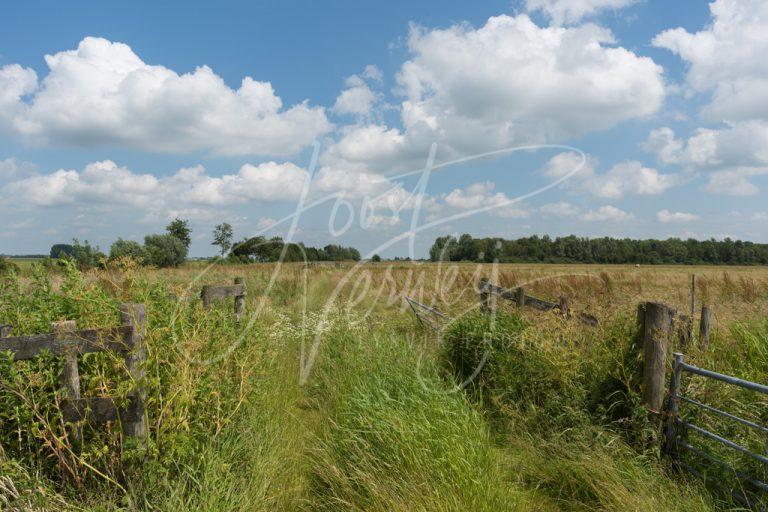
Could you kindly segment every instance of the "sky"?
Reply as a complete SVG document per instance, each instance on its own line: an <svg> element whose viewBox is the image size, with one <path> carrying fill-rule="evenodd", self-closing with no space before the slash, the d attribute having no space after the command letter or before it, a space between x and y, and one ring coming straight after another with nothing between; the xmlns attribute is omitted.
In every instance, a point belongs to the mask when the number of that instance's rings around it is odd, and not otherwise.
<svg viewBox="0 0 768 512"><path fill-rule="evenodd" d="M15 2L0 7L0 254L46 254L52 244L86 239L106 250L118 237L141 241L146 234L160 233L174 216L189 220L193 233L191 256L213 256L212 229L222 221L232 224L237 239L264 234L321 247L330 243L356 246L365 255L424 257L436 236L466 233L513 238L536 234L649 238L729 238L768 242L768 60L768 2L753 0L680 1L640 0L531 0L473 2L339 1L225 2Z"/></svg>

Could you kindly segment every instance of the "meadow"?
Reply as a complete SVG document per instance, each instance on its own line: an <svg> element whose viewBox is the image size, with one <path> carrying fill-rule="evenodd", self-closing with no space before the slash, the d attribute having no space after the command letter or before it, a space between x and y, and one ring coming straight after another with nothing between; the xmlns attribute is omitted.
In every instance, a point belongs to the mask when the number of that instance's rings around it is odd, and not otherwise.
<svg viewBox="0 0 768 512"><path fill-rule="evenodd" d="M641 364L635 344L637 303L648 300L662 301L684 313L690 306L690 275L697 275L697 301L713 308L713 336L707 350L694 342L684 348L688 360L699 366L762 383L768 383L768 269L761 267L434 264L413 262L318 264L189 265L176 269L149 270L124 261L103 270L82 271L29 264L3 278L0 300L0 324L12 324L14 335L48 332L52 321L76 320L80 329L116 325L120 302L145 303L148 311L147 410L150 432L147 447L123 440L119 426L84 426L84 442L78 446L69 439L57 405L61 360L46 356L25 362L0 359L0 508L14 510L574 510L723 510L737 507L726 493L711 490L661 457L654 424L641 404L636 385ZM523 286L533 295L553 301L567 296L572 310L593 314L600 322L595 328L559 316L499 303L497 317L480 314L476 285L482 276L503 287ZM123 361L105 352L80 357L82 396L125 396L130 390ZM763 424L768 420L764 399L689 379L685 391ZM229 284L238 276L246 278L246 318L234 321L230 299L204 311L198 296L203 284ZM409 309L405 296L433 306L451 318L434 326L422 325ZM751 448L764 440L738 437ZM465 388L456 386L479 369Z"/></svg>

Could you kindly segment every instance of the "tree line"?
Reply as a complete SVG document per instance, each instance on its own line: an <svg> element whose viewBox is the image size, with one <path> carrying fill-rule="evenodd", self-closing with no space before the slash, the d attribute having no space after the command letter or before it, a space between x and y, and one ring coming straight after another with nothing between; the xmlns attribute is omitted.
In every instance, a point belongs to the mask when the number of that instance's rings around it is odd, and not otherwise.
<svg viewBox="0 0 768 512"><path fill-rule="evenodd" d="M140 264L161 267L171 267L178 266L186 260L191 241L191 229L187 220L176 218L167 225L165 233L147 235L144 239L144 243L119 238L111 245L108 256L97 246L91 245L86 239L83 243L76 239L70 244L54 244L50 251L50 258L72 260L81 268L92 268L102 265L107 261L115 261L128 258ZM286 243L280 238L250 237L233 243L234 232L231 224L223 223L214 227L212 244L219 247L222 261L237 263L286 261L325 261L360 260L360 254L357 249L333 244L320 248L309 247L301 243Z"/></svg>
<svg viewBox="0 0 768 512"><path fill-rule="evenodd" d="M510 240L499 238L474 238L467 233L457 237L451 236L437 237L429 252L431 261L450 261L552 263L660 264L694 264L763 265L768 264L768 245L726 238L721 241L671 238L664 240L648 239L642 240L609 238L588 238L571 235L564 237L534 236Z"/></svg>

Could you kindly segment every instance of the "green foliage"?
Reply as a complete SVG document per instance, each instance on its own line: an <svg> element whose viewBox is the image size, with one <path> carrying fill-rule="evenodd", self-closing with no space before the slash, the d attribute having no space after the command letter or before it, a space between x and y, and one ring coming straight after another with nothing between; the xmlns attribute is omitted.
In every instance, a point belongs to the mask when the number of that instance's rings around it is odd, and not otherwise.
<svg viewBox="0 0 768 512"><path fill-rule="evenodd" d="M183 220L177 217L166 226L167 233L181 241L185 248L188 250L191 243L191 230L188 220Z"/></svg>
<svg viewBox="0 0 768 512"><path fill-rule="evenodd" d="M86 270L102 266L106 257L100 250L98 246L92 246L87 239L82 243L77 239L73 239L72 248L73 252L71 256L65 256L64 253L59 253L59 261L69 259L75 262L78 268L82 270Z"/></svg>
<svg viewBox="0 0 768 512"><path fill-rule="evenodd" d="M111 245L109 258L111 260L115 260L128 257L137 263L142 264L146 262L147 258L147 252L143 245L138 242L129 240L123 240L122 238L118 238L118 240Z"/></svg>
<svg viewBox="0 0 768 512"><path fill-rule="evenodd" d="M11 259L4 257L0 256L0 275L5 274L10 272L19 273L19 267Z"/></svg>
<svg viewBox="0 0 768 512"><path fill-rule="evenodd" d="M279 261L290 262L313 261L342 261L347 260L360 261L360 255L356 248L333 245L329 245L322 249L307 247L302 243L285 243L280 236L269 239L259 236L244 239L233 245L229 258L233 261L244 263L253 262L274 262Z"/></svg>
<svg viewBox="0 0 768 512"><path fill-rule="evenodd" d="M227 222L215 226L213 233L214 241L213 239L212 245L219 246L221 255L223 256L228 252L232 245L233 237L233 227Z"/></svg>
<svg viewBox="0 0 768 512"><path fill-rule="evenodd" d="M144 245L149 263L161 268L166 267L173 267L181 265L185 261L187 254L187 248L181 240L175 236L167 234L146 235Z"/></svg>
<svg viewBox="0 0 768 512"><path fill-rule="evenodd" d="M438 237L430 249L430 261L538 262L557 263L598 263L621 264L631 263L650 264L702 264L763 265L768 264L768 245L729 239L721 241L670 238L666 240L641 240L605 238L590 239L571 236L554 238L535 236L513 240L494 238L474 239L467 233L457 238L450 236Z"/></svg>
<svg viewBox="0 0 768 512"><path fill-rule="evenodd" d="M74 257L75 253L74 247L70 244L54 244L50 250L50 257L55 259L60 258L65 256Z"/></svg>
<svg viewBox="0 0 768 512"><path fill-rule="evenodd" d="M372 262L381 262L381 258L378 254L374 254L371 259Z"/></svg>

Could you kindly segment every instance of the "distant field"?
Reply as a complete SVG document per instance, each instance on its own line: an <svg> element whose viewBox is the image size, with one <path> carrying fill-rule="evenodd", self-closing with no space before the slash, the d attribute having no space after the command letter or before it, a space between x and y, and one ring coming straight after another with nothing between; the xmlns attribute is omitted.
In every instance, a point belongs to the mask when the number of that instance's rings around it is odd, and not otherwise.
<svg viewBox="0 0 768 512"><path fill-rule="evenodd" d="M145 453L128 446L119 457L120 429L85 426L85 443L80 449L67 440L54 403L58 379L57 364L3 361L0 370L0 469L21 495L13 505L62 510L606 510L718 510L732 505L728 497L673 471L660 455L650 422L635 390L639 362L633 348L636 304L648 300L664 301L684 313L689 310L691 274L697 275L697 307L705 302L712 308L714 333L707 351L695 344L684 348L689 362L759 382L768 382L768 268L688 266L500 265L409 263L318 265L286 264L212 265L194 262L177 269L118 268L86 272L53 270L45 283L30 273L27 260L18 283L4 283L0 299L0 323L13 324L15 334L47 333L51 321L73 319L82 329L116 324L118 303L146 303L149 316L147 377L150 450ZM520 311L511 303L499 303L500 317L492 322L478 311L477 282L481 276L507 288L523 286L528 294L554 302L565 295L573 311L585 311L600 319L597 328L567 320L554 312ZM81 358L82 396L120 396L126 393L123 362L99 353ZM689 393L764 423L767 402L691 382ZM203 284L230 284L236 276L245 277L247 318L238 324L232 317L232 299L222 300L207 312L198 298ZM452 317L437 330L419 324L404 299L407 295ZM490 355L469 387L456 391L464 364L474 365L487 349ZM740 441L750 446L765 440L745 437Z"/></svg>

